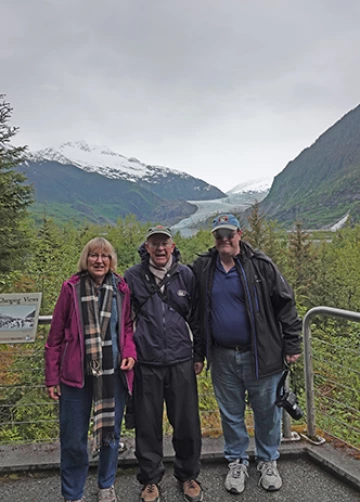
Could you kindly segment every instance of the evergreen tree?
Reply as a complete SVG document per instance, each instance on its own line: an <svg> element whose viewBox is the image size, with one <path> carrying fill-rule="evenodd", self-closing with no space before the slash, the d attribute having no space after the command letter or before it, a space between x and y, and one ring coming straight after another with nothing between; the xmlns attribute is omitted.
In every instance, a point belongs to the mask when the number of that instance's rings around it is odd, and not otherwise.
<svg viewBox="0 0 360 502"><path fill-rule="evenodd" d="M26 147L15 147L10 144L18 129L8 124L12 111L10 104L6 102L4 95L0 94L0 273L6 273L20 266L27 248L27 237L26 226L24 229L24 221L26 218L26 209L32 201L32 195L33 191L32 187L26 184L26 177L17 171L15 167L24 161Z"/></svg>
<svg viewBox="0 0 360 502"><path fill-rule="evenodd" d="M32 274L36 283L37 290L42 292L42 313L47 315L51 313L59 294L62 282L67 279L77 271L77 262L82 248L76 247L76 235L71 226L59 227L55 224L51 218L44 218L42 224L37 233L36 248L34 254L34 262L32 268Z"/></svg>
<svg viewBox="0 0 360 502"><path fill-rule="evenodd" d="M245 239L254 247L263 250L265 245L266 238L265 233L265 214L260 211L260 203L256 200L255 203L251 205L251 211L248 217L248 228L246 228Z"/></svg>
<svg viewBox="0 0 360 502"><path fill-rule="evenodd" d="M289 236L289 245L288 258L289 270L287 278L288 278L294 289L298 300L301 300L304 305L308 306L310 303L310 293L316 276L315 272L317 263L316 260L316 250L315 250L309 235L303 228L302 222L296 220L294 230Z"/></svg>
<svg viewBox="0 0 360 502"><path fill-rule="evenodd" d="M286 259L288 251L287 246L287 236L285 231L279 227L277 222L273 220L270 220L265 222L264 237L264 246L262 250L272 259L283 273L285 273L286 267Z"/></svg>
<svg viewBox="0 0 360 502"><path fill-rule="evenodd" d="M358 265L360 257L360 226L358 224L353 228L346 227L337 232L331 245L332 255L331 253L332 263L328 265L327 269L332 271L331 279L332 299L332 306L348 310L358 311L360 307L360 270Z"/></svg>
<svg viewBox="0 0 360 502"><path fill-rule="evenodd" d="M109 226L106 233L106 237L114 247L117 253L118 263L117 271L121 276L130 267L136 263L140 262L140 257L137 250L144 240L148 228L152 226L149 224L143 224L136 220L136 215L130 214L123 219L119 219L116 226Z"/></svg>

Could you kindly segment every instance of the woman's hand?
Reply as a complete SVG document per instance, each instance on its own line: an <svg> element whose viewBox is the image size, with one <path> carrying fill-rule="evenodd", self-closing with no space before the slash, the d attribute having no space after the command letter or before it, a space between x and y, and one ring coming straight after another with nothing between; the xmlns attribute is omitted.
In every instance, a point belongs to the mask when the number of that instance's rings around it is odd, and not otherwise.
<svg viewBox="0 0 360 502"><path fill-rule="evenodd" d="M123 359L122 359L120 367L121 370L125 371L129 371L133 368L135 364L135 360L131 357Z"/></svg>
<svg viewBox="0 0 360 502"><path fill-rule="evenodd" d="M56 401L58 401L61 394L60 387L61 386L57 385L55 386L51 386L47 387L48 395L50 398Z"/></svg>

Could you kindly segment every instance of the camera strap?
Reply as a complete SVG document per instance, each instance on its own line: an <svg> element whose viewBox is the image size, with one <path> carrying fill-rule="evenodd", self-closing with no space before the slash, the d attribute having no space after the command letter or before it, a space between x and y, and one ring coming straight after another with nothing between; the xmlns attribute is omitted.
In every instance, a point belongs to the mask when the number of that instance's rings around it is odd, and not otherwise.
<svg viewBox="0 0 360 502"><path fill-rule="evenodd" d="M285 392L285 382L289 371L287 368L283 373L283 374L278 384L276 393L276 397L277 401L280 401L283 396Z"/></svg>
<svg viewBox="0 0 360 502"><path fill-rule="evenodd" d="M291 378L293 383L294 393L297 394L297 386L296 373L295 369L290 368L290 372Z"/></svg>
<svg viewBox="0 0 360 502"><path fill-rule="evenodd" d="M281 399L285 392L285 382L289 372L294 384L294 392L296 395L297 391L296 376L296 372L291 369L291 367L287 368L289 369L284 370L283 374L278 384L277 389L276 396L277 394L277 401Z"/></svg>

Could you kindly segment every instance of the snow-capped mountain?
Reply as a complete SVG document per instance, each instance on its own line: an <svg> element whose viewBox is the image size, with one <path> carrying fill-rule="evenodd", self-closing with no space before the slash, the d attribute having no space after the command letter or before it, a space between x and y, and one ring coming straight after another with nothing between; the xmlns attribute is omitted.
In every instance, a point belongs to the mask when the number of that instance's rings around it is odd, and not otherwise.
<svg viewBox="0 0 360 502"><path fill-rule="evenodd" d="M210 199L224 196L225 194L215 187L184 172L160 166L155 166L146 164L133 157L128 158L112 150L106 146L100 146L90 145L84 141L64 143L57 147L40 150L30 155L29 160L36 162L50 161L59 163L63 165L73 165L87 172L96 173L111 179L120 179L132 182L136 182L147 188L151 185L150 189L162 198L175 199Z"/></svg>
<svg viewBox="0 0 360 502"><path fill-rule="evenodd" d="M265 192L267 193L270 189L273 181L273 177L269 178L258 178L240 183L227 192L228 195L234 194L247 193L261 193Z"/></svg>
<svg viewBox="0 0 360 502"><path fill-rule="evenodd" d="M67 142L57 147L40 150L31 155L31 160L49 160L58 162L65 165L68 164L74 165L88 172L95 172L109 178L121 178L130 181L136 181L139 179L148 179L152 178L156 175L166 176L169 172L176 172L185 178L191 176L185 173L158 166L153 166L147 165L132 157L128 158L111 150L106 146L90 145L84 141L78 141L76 142Z"/></svg>

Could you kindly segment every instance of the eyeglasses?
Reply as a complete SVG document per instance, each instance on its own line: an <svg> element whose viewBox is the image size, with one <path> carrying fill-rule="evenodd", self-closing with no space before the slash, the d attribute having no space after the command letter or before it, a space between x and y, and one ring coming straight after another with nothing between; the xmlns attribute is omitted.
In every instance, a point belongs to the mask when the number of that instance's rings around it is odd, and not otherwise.
<svg viewBox="0 0 360 502"><path fill-rule="evenodd" d="M100 258L104 261L111 258L111 256L107 254L91 253L89 253L88 257L94 260L96 260Z"/></svg>
<svg viewBox="0 0 360 502"><path fill-rule="evenodd" d="M219 229L213 232L214 238L217 240L227 239L230 240L235 236L236 232L232 230L223 228L225 229Z"/></svg>
<svg viewBox="0 0 360 502"><path fill-rule="evenodd" d="M159 247L170 248L172 246L172 242L148 242L148 245L153 248L161 248Z"/></svg>

